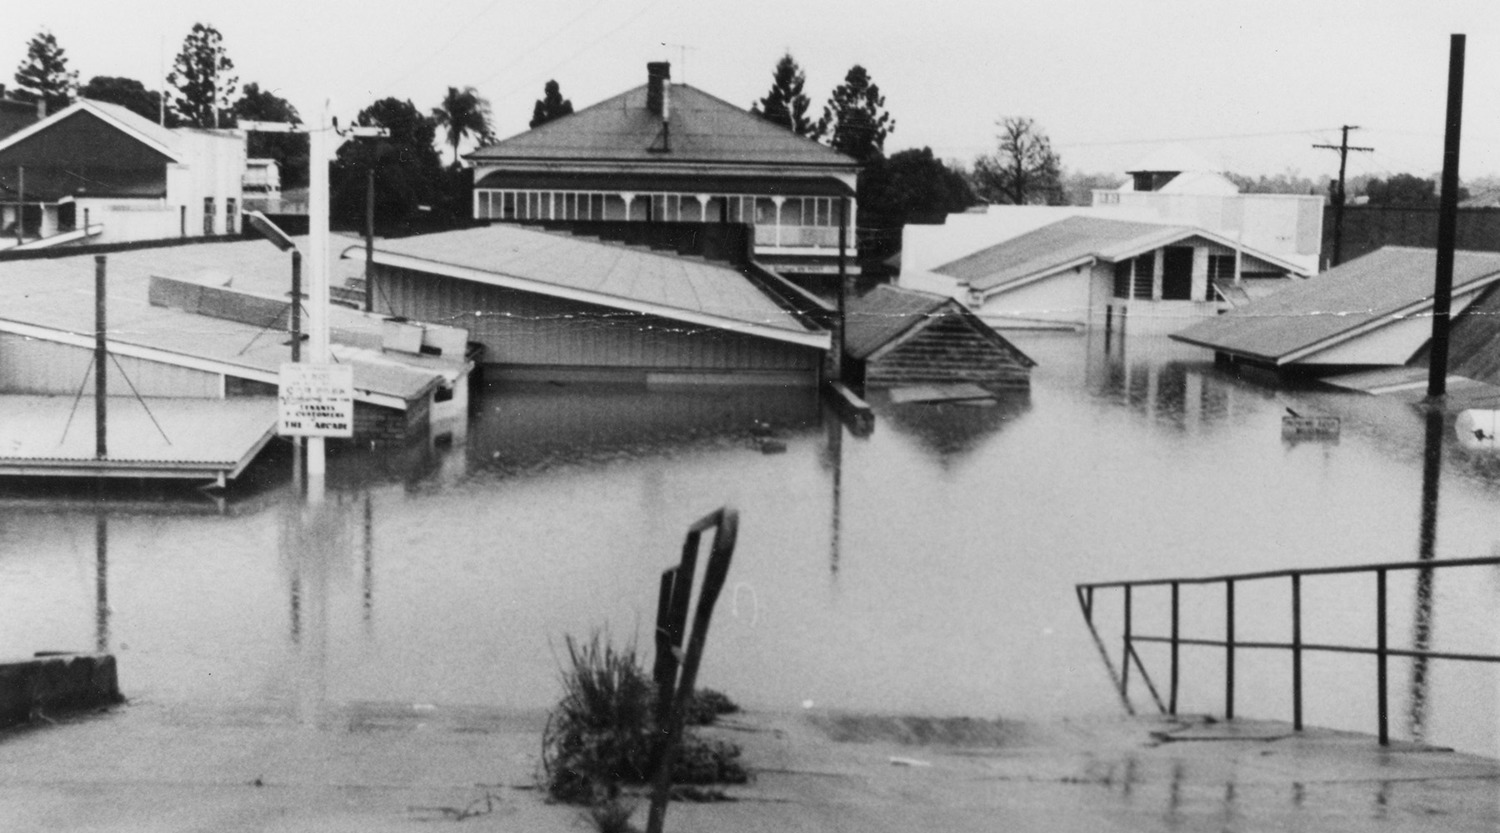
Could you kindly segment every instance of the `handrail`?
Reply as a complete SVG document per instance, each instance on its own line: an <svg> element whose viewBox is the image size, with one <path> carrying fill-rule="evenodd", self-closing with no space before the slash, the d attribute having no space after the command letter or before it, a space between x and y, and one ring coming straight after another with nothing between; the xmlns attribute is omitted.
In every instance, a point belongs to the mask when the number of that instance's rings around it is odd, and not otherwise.
<svg viewBox="0 0 1500 833"><path fill-rule="evenodd" d="M1287 650L1292 654L1293 720L1294 730L1303 730L1302 655L1306 652L1339 653L1376 656L1377 664L1378 737L1381 745L1389 745L1387 663L1389 657L1472 662L1500 663L1500 654L1484 654L1389 647L1387 637L1387 575L1395 571L1432 571L1457 567L1500 566L1500 557L1390 562L1252 572L1213 576L1079 583L1074 587L1084 618L1114 678L1113 667L1093 619L1095 590L1119 589L1123 591L1123 632L1120 675L1114 681L1122 699L1130 709L1128 689L1132 659L1162 713L1177 714L1181 646L1224 648L1225 652L1225 719L1235 717L1235 649ZM1369 574L1376 574L1376 598L1375 647L1307 642L1302 641L1301 579L1306 576ZM1290 578L1292 638L1289 642L1235 639L1235 588L1238 583ZM1185 585L1220 585L1225 587L1225 638L1221 640L1182 636L1180 628L1181 588ZM1167 635L1134 633L1134 588L1171 587L1171 634ZM1167 700L1164 705L1134 644L1153 643L1170 645L1170 677Z"/></svg>

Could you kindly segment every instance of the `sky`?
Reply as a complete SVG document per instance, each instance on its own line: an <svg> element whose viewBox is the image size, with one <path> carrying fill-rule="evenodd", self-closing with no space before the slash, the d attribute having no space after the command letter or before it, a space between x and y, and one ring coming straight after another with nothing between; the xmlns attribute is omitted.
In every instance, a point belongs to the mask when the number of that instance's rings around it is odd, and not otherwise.
<svg viewBox="0 0 1500 833"><path fill-rule="evenodd" d="M449 86L473 86L490 101L499 137L525 132L533 104L551 78L578 109L644 83L647 61L670 60L673 78L746 108L769 90L774 64L788 51L802 65L815 112L853 64L865 66L896 122L885 151L927 146L941 158L968 162L995 149L996 122L1004 116L1029 116L1048 134L1066 170L1122 173L1164 143L1180 142L1226 170L1255 176L1293 172L1316 179L1337 174L1338 153L1311 146L1339 143L1339 125L1356 125L1349 143L1375 150L1349 154L1349 175L1441 171L1450 34L1467 35L1461 177L1500 176L1500 2L1285 0L928 0L714 2L710 0L422 0L134 0L79 0L50 4L1 0L9 42L0 41L0 80L8 82L34 32L53 31L82 82L95 75L133 76L154 89L195 21L219 29L242 85L252 80L290 100L307 120L326 99L344 119L381 97L396 96L430 110Z"/></svg>

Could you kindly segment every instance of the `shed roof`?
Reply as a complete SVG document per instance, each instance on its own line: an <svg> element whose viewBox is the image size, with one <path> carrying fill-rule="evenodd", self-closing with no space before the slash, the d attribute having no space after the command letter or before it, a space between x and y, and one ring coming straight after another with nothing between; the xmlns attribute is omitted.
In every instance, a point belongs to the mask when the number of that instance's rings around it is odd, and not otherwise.
<svg viewBox="0 0 1500 833"><path fill-rule="evenodd" d="M290 352L284 331L149 304L148 286L153 275L220 285L284 295L290 288L290 257L261 240L133 249L107 254L109 342L116 352L273 383ZM0 286L4 287L6 303L0 309L0 330L83 346L92 346L94 327L94 259L90 254L59 258L0 260ZM393 407L422 394L446 375L429 357L414 356L402 365L362 360L356 350L339 359L353 366L356 396ZM330 326L335 334L379 327L378 321L352 309L330 307Z"/></svg>
<svg viewBox="0 0 1500 833"><path fill-rule="evenodd" d="M670 152L651 149L661 147L662 119L647 109L647 85L643 84L599 103L472 152L465 157L479 164L519 160L623 161L657 163L695 162L824 167L853 171L859 165L854 159L684 83L670 85Z"/></svg>
<svg viewBox="0 0 1500 833"><path fill-rule="evenodd" d="M419 271L710 326L826 349L829 343L828 333L810 326L740 271L724 264L510 224L497 224L484 227L379 241L374 250L375 262Z"/></svg>
<svg viewBox="0 0 1500 833"><path fill-rule="evenodd" d="M1326 347L1374 328L1424 311L1431 306L1434 287L1435 253L1433 249L1388 246L1219 316L1198 322L1170 336L1174 339L1223 352L1281 364L1295 355ZM1461 251L1455 253L1453 289L1457 292L1500 280L1500 253Z"/></svg>
<svg viewBox="0 0 1500 833"><path fill-rule="evenodd" d="M846 304L845 345L844 352L854 358L863 359L949 303L957 303L945 296L882 284L860 296L848 299Z"/></svg>

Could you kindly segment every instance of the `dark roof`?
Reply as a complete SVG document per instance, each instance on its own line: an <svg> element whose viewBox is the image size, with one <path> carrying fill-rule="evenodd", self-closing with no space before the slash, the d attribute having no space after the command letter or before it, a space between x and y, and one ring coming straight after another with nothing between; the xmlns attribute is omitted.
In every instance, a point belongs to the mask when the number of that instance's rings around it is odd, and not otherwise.
<svg viewBox="0 0 1500 833"><path fill-rule="evenodd" d="M1430 305L1434 287L1436 252L1432 249L1389 246L1350 261L1306 281L1291 284L1276 293L1216 317L1195 324L1170 336L1174 339L1220 351L1273 362L1351 333L1357 329L1401 313L1409 314ZM1461 251L1455 253L1453 290L1500 275L1500 253Z"/></svg>
<svg viewBox="0 0 1500 833"><path fill-rule="evenodd" d="M704 162L727 164L753 164L854 169L859 164L851 158L686 84L670 85L670 152L651 151L662 146L662 121L646 107L647 85L642 85L587 108L470 153L465 157L479 164L517 160L626 161L656 163Z"/></svg>
<svg viewBox="0 0 1500 833"><path fill-rule="evenodd" d="M794 180L756 175L744 176L681 174L647 172L630 174L601 172L586 173L562 171L497 170L489 173L474 184L476 188L527 190L673 192L712 194L781 195L810 196L854 196L854 191L846 184L832 175L821 177L801 176Z"/></svg>
<svg viewBox="0 0 1500 833"><path fill-rule="evenodd" d="M863 295L847 300L844 353L854 358L863 359L950 303L957 303L944 296L881 284Z"/></svg>
<svg viewBox="0 0 1500 833"><path fill-rule="evenodd" d="M990 290L1083 260L1098 259L1108 261L1130 256L1196 233L1192 227L1133 222L1076 216L1064 219L937 267L931 271L958 279L978 291Z"/></svg>

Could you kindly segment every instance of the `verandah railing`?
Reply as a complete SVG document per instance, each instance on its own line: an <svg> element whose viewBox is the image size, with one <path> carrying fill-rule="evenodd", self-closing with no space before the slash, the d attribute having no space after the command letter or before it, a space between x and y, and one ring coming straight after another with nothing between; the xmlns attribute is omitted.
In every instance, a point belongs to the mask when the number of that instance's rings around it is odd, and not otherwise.
<svg viewBox="0 0 1500 833"><path fill-rule="evenodd" d="M1500 655L1427 650L1423 648L1396 648L1389 646L1387 585L1389 573L1415 571L1429 575L1443 569L1500 565L1500 557L1411 561L1233 574L1229 575L1076 584L1075 591L1086 621L1108 663L1109 657L1093 621L1096 590L1120 589L1123 593L1123 631L1121 669L1116 681L1122 699L1129 703L1130 666L1133 662L1162 713L1177 715L1181 646L1197 646L1224 649L1224 718L1235 718L1235 659L1237 650L1282 650L1290 652L1293 720L1295 730L1303 730L1303 655L1312 652L1370 655L1376 657L1376 690L1379 744L1389 745L1388 661L1390 657L1488 663L1500 663ZM1302 582L1305 577L1339 574L1375 574L1375 646L1305 642L1302 637ZM1289 580L1290 606L1290 641L1236 640L1235 590L1240 584ZM1225 636L1222 640L1184 636L1181 632L1181 588L1196 585L1223 585ZM1147 587L1170 587L1170 633L1166 635L1134 633L1133 591ZM1164 643L1170 647L1170 665L1167 700L1163 702L1135 647L1136 643Z"/></svg>

